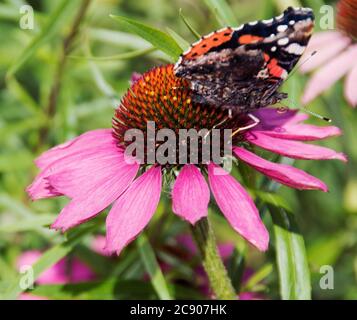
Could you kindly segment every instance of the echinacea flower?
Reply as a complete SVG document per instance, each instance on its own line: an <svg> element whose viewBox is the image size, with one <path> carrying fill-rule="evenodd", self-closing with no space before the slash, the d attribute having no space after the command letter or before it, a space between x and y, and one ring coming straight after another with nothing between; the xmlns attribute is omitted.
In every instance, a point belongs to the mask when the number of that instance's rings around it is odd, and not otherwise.
<svg viewBox="0 0 357 320"><path fill-rule="evenodd" d="M163 180L172 182L172 198L173 212L193 225L207 214L211 191L219 208L233 228L257 248L264 251L268 249L269 235L249 194L239 182L211 159L207 162L200 158L197 164L189 160L186 164L168 164L141 162L127 156L126 150L130 145L124 137L130 128L144 132L144 141L147 146L147 124L150 120L155 123L155 134L161 129L170 128L175 134L182 128L199 130L203 128L210 130L214 128L229 129L236 133L233 138L233 152L239 161L244 162L263 174L278 182L297 189L318 189L327 192L327 187L323 182L301 170L288 165L271 162L260 157L248 149L252 145L285 156L298 159L333 159L346 160L344 155L327 148L303 143L309 141L322 139L341 134L337 127L319 127L302 123L307 117L289 109L284 112L270 108L255 111L253 116L261 122L253 127L251 116L239 114L227 115L227 111L195 103L187 82L173 74L173 64L152 69L134 81L115 112L112 129L102 129L87 132L70 141L55 147L42 154L35 162L41 171L27 191L33 200L63 195L72 199L63 209L51 227L64 231L91 219L113 203L106 220L106 251L117 254L145 228L154 214L159 203ZM157 150L166 142L157 140L153 148ZM148 158L149 150L145 149L144 160ZM201 139L198 144L198 148L202 147ZM204 177L208 175L208 183Z"/></svg>
<svg viewBox="0 0 357 320"><path fill-rule="evenodd" d="M36 283L40 285L61 284L77 283L82 282L93 280L95 276L94 272L85 264L77 258L69 259L64 258L45 271L37 278ZM17 261L17 266L18 270L22 271L22 268L27 268L23 270L27 270L28 266L31 266L41 257L42 253L36 250L30 250L22 253L19 257ZM19 298L22 300L40 300L47 299L47 297L42 297L34 295L30 293L22 293Z"/></svg>
<svg viewBox="0 0 357 320"><path fill-rule="evenodd" d="M356 91L357 75L357 4L357 0L340 0L337 6L337 31L324 31L313 35L308 46L305 54L306 60L301 66L300 70L304 73L310 72L317 68L319 68L309 81L306 87L302 100L303 104L307 104L329 88L342 77L346 76L344 89L345 97L352 107L357 107L357 89ZM310 55L314 52L317 52L312 56Z"/></svg>

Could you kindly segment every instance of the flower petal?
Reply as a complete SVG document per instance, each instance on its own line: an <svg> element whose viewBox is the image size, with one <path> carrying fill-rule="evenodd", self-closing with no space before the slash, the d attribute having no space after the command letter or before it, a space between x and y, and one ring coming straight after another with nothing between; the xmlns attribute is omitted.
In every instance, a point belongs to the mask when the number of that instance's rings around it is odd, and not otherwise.
<svg viewBox="0 0 357 320"><path fill-rule="evenodd" d="M260 120L259 124L251 129L252 132L263 132L268 135L284 139L308 141L324 139L328 137L340 135L342 131L338 128L333 126L328 126L322 127L299 123L308 118L307 114L301 114L297 113L297 110L287 110L283 112L279 111L279 109L271 108L264 108L253 113Z"/></svg>
<svg viewBox="0 0 357 320"><path fill-rule="evenodd" d="M301 170L285 164L279 164L268 161L254 154L243 148L235 147L233 150L237 157L251 166L256 170L276 181L280 183L296 189L319 189L325 192L329 191L327 187L323 182Z"/></svg>
<svg viewBox="0 0 357 320"><path fill-rule="evenodd" d="M110 143L115 144L112 134L112 129L99 129L97 130L89 131L71 140L57 146L56 146L45 152L34 161L39 168L43 169L51 163L67 156L72 155L79 151L84 153L84 150L92 150L105 144Z"/></svg>
<svg viewBox="0 0 357 320"><path fill-rule="evenodd" d="M144 228L148 223L153 215L158 205L160 197L162 180L161 167L153 167L133 182L123 195L116 201L107 217L106 224L107 229L106 244L106 252L119 254L125 246L135 238Z"/></svg>
<svg viewBox="0 0 357 320"><path fill-rule="evenodd" d="M333 40L333 45L331 45L331 42L325 42L325 44L316 49L316 53L311 57L312 51L308 49L306 53L302 58L303 63L300 68L301 73L306 73L311 71L316 68L328 62L335 57L344 49L349 45L351 41L349 37L339 34L340 35Z"/></svg>
<svg viewBox="0 0 357 320"><path fill-rule="evenodd" d="M67 154L64 158L59 150L57 155L58 159L54 161L54 156L51 161L40 173L35 179L33 183L26 189L33 200L61 195L66 195L72 198L79 197L80 193L87 193L91 187L105 176L115 175L115 171L120 170L121 165L124 161L124 151L116 145L114 137L110 137L110 140L103 139L100 146L92 145L87 146L83 145L83 149L76 148L77 150L71 154L67 153L71 147L66 148Z"/></svg>
<svg viewBox="0 0 357 320"><path fill-rule="evenodd" d="M261 131L254 130L254 132L261 132L267 135L278 138L283 139L291 140L308 141L320 140L325 139L329 137L341 135L341 131L338 127L332 126L327 126L323 127L305 124L299 124L297 125L292 125L274 128L273 130Z"/></svg>
<svg viewBox="0 0 357 320"><path fill-rule="evenodd" d="M107 154L103 154L97 157L90 157L81 161L75 162L47 176L46 179L53 188L58 192L72 198L89 195L88 194L95 184L96 185L100 186L106 181L114 176L118 176L121 172L125 172L131 166L137 169L137 164L127 164L124 159L123 154L115 151Z"/></svg>
<svg viewBox="0 0 357 320"><path fill-rule="evenodd" d="M99 180L88 189L86 193L82 193L79 197L74 197L70 203L63 209L51 227L55 229L60 229L63 231L82 223L92 218L111 204L125 191L132 182L138 172L139 164L127 164L122 161L122 167L110 177L103 177L103 180Z"/></svg>
<svg viewBox="0 0 357 320"><path fill-rule="evenodd" d="M347 99L352 106L352 107L356 107L357 105L357 92L356 88L357 80L357 64L355 61L355 64L353 68L349 73L347 76L346 80L345 89L345 95Z"/></svg>
<svg viewBox="0 0 357 320"><path fill-rule="evenodd" d="M328 148L296 141L292 141L284 139L275 138L268 135L262 132L252 132L246 134L246 139L251 143L262 148L281 155L292 158L299 159L323 160L332 159L337 159L343 161L347 161L345 154L335 152L334 150Z"/></svg>
<svg viewBox="0 0 357 320"><path fill-rule="evenodd" d="M297 124L309 118L307 114L300 113L296 110L288 109L281 110L276 108L262 108L252 113L260 120L258 125L254 126L252 130L270 130L274 128L288 125Z"/></svg>
<svg viewBox="0 0 357 320"><path fill-rule="evenodd" d="M357 45L354 45L327 64L318 71L313 76L308 83L304 94L302 98L303 105L311 101L331 86L342 77L344 76L354 63L357 55Z"/></svg>
<svg viewBox="0 0 357 320"><path fill-rule="evenodd" d="M260 217L257 209L252 199L246 191L232 176L228 174L221 168L211 163L208 166L208 174L210 186L218 206L233 228L251 243L256 246L259 250L263 251L267 250L269 241L269 235Z"/></svg>
<svg viewBox="0 0 357 320"><path fill-rule="evenodd" d="M207 183L197 167L191 164L186 164L181 170L175 182L172 193L173 212L179 216L193 224L194 224L203 217L207 216L209 199L210 199L210 192Z"/></svg>
<svg viewBox="0 0 357 320"><path fill-rule="evenodd" d="M331 46L331 43L334 43L345 36L340 32L336 31L326 31L322 32L314 33L310 40L307 48L306 51L311 52L319 50L324 47L327 46Z"/></svg>

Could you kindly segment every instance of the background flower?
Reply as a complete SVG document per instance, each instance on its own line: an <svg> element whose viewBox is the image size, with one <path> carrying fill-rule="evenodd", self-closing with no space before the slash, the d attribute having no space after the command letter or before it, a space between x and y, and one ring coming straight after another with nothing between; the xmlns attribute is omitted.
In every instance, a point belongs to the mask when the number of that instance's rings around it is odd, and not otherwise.
<svg viewBox="0 0 357 320"><path fill-rule="evenodd" d="M58 262L50 268L45 271L37 278L36 283L37 285L64 284L75 283L93 280L95 276L94 272L85 264L75 257L74 259L63 259ZM31 266L38 260L42 253L36 250L28 251L21 254L18 259L17 263L17 267L19 271L24 270L26 271ZM39 300L48 299L44 297L33 295L29 292L20 295L19 300Z"/></svg>
<svg viewBox="0 0 357 320"><path fill-rule="evenodd" d="M301 66L300 70L304 73L309 72L315 69L319 68L308 82L302 100L303 104L307 104L333 85L337 81L346 75L344 89L345 97L352 107L357 107L357 92L356 88L357 78L357 63L356 59L357 53L357 46L356 42L357 36L357 2L354 0L340 0L337 5L337 14L336 19L338 31L324 31L316 33L312 38L304 55L301 61L307 60ZM311 56L312 52L315 55Z"/></svg>

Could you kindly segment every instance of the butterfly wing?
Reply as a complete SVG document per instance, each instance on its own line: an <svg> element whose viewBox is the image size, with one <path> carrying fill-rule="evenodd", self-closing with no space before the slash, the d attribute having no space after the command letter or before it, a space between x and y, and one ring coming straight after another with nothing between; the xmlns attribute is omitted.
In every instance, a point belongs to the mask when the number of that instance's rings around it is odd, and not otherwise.
<svg viewBox="0 0 357 320"><path fill-rule="evenodd" d="M174 69L176 75L190 81L191 87L195 94L195 100L202 103L206 103L218 107L226 107L245 112L264 106L276 103L287 96L277 92L283 81L294 67L303 53L311 35L314 17L312 11L306 8L298 9L288 8L281 16L268 20L252 22L237 28L225 28L203 37L181 56Z"/></svg>

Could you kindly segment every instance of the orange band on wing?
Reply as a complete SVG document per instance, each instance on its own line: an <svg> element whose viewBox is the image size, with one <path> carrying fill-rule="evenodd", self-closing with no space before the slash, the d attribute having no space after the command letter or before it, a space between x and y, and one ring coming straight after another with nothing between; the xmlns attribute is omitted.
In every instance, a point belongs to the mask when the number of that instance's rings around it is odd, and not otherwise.
<svg viewBox="0 0 357 320"><path fill-rule="evenodd" d="M264 39L263 37L248 35L241 35L243 36L239 37L239 43L242 44L249 44L258 42Z"/></svg>
<svg viewBox="0 0 357 320"><path fill-rule="evenodd" d="M219 46L230 40L233 33L233 31L231 28L227 27L227 28L219 32L215 32L213 33L209 36L207 36L193 46L189 52L185 55L184 54L184 58L188 59L192 59L196 57L201 56L206 53L211 49L215 47Z"/></svg>
<svg viewBox="0 0 357 320"><path fill-rule="evenodd" d="M273 58L274 59L271 59L267 66L268 66L269 72L269 74L275 77L280 78L284 71L284 69L279 66L277 60Z"/></svg>

